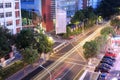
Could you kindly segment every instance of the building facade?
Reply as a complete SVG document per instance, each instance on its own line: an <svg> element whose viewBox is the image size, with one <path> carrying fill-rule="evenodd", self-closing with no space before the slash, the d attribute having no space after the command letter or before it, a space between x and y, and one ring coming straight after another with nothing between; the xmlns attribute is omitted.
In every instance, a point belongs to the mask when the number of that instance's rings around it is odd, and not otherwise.
<svg viewBox="0 0 120 80"><path fill-rule="evenodd" d="M38 16L42 16L42 25L41 25L44 30L48 32L53 30L54 28L53 29L54 24L53 26L53 20L51 18L51 1L53 0L21 0L21 9L23 9L29 11L35 11L33 12L37 13Z"/></svg>
<svg viewBox="0 0 120 80"><path fill-rule="evenodd" d="M67 24L69 22L71 17L74 15L77 10L80 10L86 8L88 6L93 6L91 7L96 8L96 4L97 5L99 0L21 0L21 8L24 9L32 11L34 8L34 11L40 15L41 17L42 15L42 27L44 27L46 31L49 31L47 32L54 30L56 26L55 27L56 12L57 8L55 7L61 7L59 8L63 10L66 11L67 20Z"/></svg>
<svg viewBox="0 0 120 80"><path fill-rule="evenodd" d="M22 29L21 14L21 9L20 0L0 0L0 26L5 27L3 28L8 28L9 30L12 34L16 34L16 33L20 32L21 28Z"/></svg>

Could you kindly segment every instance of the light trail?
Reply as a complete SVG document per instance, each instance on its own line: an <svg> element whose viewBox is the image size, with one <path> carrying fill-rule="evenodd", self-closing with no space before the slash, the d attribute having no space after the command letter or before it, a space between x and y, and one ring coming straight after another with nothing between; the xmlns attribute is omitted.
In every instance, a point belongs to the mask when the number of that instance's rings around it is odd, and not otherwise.
<svg viewBox="0 0 120 80"><path fill-rule="evenodd" d="M49 71L51 71L57 67L60 63L58 62L63 62L67 57L73 54L73 51L74 53L77 48L78 50L78 48L83 46L85 42L91 40L97 36L99 36L97 35L101 32L99 31L105 27L101 27L97 29L94 33L90 35L86 38L73 48L61 57L57 60L50 66L48 67ZM45 77L48 73L45 71L42 72L38 74L40 75L35 76L33 79L34 80L42 80L43 77L44 79L44 75ZM108 22L105 26L109 24Z"/></svg>

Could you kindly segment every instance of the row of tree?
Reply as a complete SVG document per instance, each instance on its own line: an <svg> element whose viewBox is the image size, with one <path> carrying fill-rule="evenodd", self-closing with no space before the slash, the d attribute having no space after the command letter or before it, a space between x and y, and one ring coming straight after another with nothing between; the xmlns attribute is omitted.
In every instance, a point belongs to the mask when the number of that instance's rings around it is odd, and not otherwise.
<svg viewBox="0 0 120 80"><path fill-rule="evenodd" d="M110 37L109 33L110 34L114 35L115 33L113 27L106 27L102 29L101 32L101 36L96 37L95 39L89 42L86 42L83 47L84 51L84 56L87 60L88 59L92 57L95 57L99 52L100 54L100 49L101 51L107 42L107 39L109 35Z"/></svg>
<svg viewBox="0 0 120 80"><path fill-rule="evenodd" d="M65 36L63 37L70 37L72 35L76 35L82 33L83 30L93 26L97 21L97 15L95 13L93 8L91 7L86 7L88 8L81 10L79 10L74 14L75 15L71 17L71 21L70 22L67 26L67 33L63 35Z"/></svg>
<svg viewBox="0 0 120 80"><path fill-rule="evenodd" d="M88 23L83 26L89 27L94 26L92 25L96 22L97 18L97 15L95 13L93 8L92 7L88 7L85 9L77 11L73 17L72 16L71 22L72 24L76 24L76 25L80 23L81 22L86 22Z"/></svg>
<svg viewBox="0 0 120 80"><path fill-rule="evenodd" d="M12 35L8 33L10 32L6 29L3 29L1 26L0 31L0 37L1 35L0 40L0 57L2 57L6 55L7 54L12 51L11 49L11 45L13 45L14 44L17 48L23 55L23 60L25 60L28 64L28 60L29 62L33 62L37 59L37 55L40 54L41 56L41 53L45 53L45 54L51 51L52 51L52 47L54 43L52 39L46 35L41 32L40 31L42 30L38 29L37 28L38 32L36 32L31 29L24 29L20 31L21 32L15 35Z"/></svg>

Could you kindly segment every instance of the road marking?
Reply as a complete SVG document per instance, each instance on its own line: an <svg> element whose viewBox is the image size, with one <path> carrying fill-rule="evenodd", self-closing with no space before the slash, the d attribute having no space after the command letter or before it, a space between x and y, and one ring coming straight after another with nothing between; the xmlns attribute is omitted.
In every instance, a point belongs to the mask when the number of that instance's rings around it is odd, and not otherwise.
<svg viewBox="0 0 120 80"><path fill-rule="evenodd" d="M66 58L72 54L73 54L73 53L75 50L75 48L80 48L78 47L83 46L83 43L87 42L85 41L92 40L89 38L93 38L95 34L100 33L100 31L103 27L98 28L94 33L93 33L83 40L77 45L66 53L66 54L61 57L57 60L50 66L48 67L49 71L51 71L59 65L58 61L59 62L61 62L65 60ZM42 79L46 74L47 76L47 72L43 71L42 73L41 71L41 74L35 76L34 79L34 80L38 80ZM99 32L97 32L98 30ZM94 35L93 36L93 34L94 34ZM81 43L82 43L82 44L81 45Z"/></svg>
<svg viewBox="0 0 120 80"><path fill-rule="evenodd" d="M86 67L88 65L85 65L73 62L65 61L65 63L73 64L81 66L85 66Z"/></svg>
<svg viewBox="0 0 120 80"><path fill-rule="evenodd" d="M67 67L71 65L72 64L68 64L64 66L63 64L61 68L60 68L51 75L55 75L52 77L52 80L56 80L54 79L57 78L61 73L62 75L62 73Z"/></svg>
<svg viewBox="0 0 120 80"><path fill-rule="evenodd" d="M80 60L72 58L68 58L65 60L70 60L80 62L78 61L83 62L87 62L85 61L81 61L81 58ZM52 58L56 58L59 59L61 57L57 56L52 56Z"/></svg>
<svg viewBox="0 0 120 80"><path fill-rule="evenodd" d="M76 80L79 75L85 68L84 66L79 73L75 76L73 80Z"/></svg>
<svg viewBox="0 0 120 80"><path fill-rule="evenodd" d="M61 78L60 76L61 79L72 69L75 65L76 64L72 65L72 66Z"/></svg>
<svg viewBox="0 0 120 80"><path fill-rule="evenodd" d="M85 62L86 60L83 56L82 52L77 49L79 48L75 48L75 49L77 52L81 57ZM71 44L73 47L75 46L71 43Z"/></svg>

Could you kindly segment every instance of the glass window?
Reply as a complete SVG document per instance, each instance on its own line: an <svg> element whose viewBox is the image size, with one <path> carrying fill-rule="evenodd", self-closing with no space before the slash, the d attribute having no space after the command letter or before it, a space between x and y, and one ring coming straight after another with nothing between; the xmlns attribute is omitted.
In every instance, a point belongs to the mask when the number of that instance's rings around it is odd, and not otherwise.
<svg viewBox="0 0 120 80"><path fill-rule="evenodd" d="M6 25L9 26L13 25L13 22L12 21L8 21L7 20Z"/></svg>
<svg viewBox="0 0 120 80"><path fill-rule="evenodd" d="M3 3L0 3L0 8L3 8Z"/></svg>
<svg viewBox="0 0 120 80"><path fill-rule="evenodd" d="M11 6L11 3L5 3L5 7L8 8L12 7Z"/></svg>
<svg viewBox="0 0 120 80"><path fill-rule="evenodd" d="M16 2L15 5L15 9L19 9L19 2Z"/></svg>
<svg viewBox="0 0 120 80"><path fill-rule="evenodd" d="M4 18L4 13L0 13L0 18Z"/></svg>
<svg viewBox="0 0 120 80"><path fill-rule="evenodd" d="M12 12L6 12L6 17L11 17L12 16Z"/></svg>
<svg viewBox="0 0 120 80"><path fill-rule="evenodd" d="M21 12L17 11L15 13L16 18L19 17L20 17L20 13Z"/></svg>
<svg viewBox="0 0 120 80"><path fill-rule="evenodd" d="M17 26L20 25L20 19L18 19L17 21L16 19L16 24Z"/></svg>
<svg viewBox="0 0 120 80"><path fill-rule="evenodd" d="M21 0L21 2L34 2L34 0Z"/></svg>

